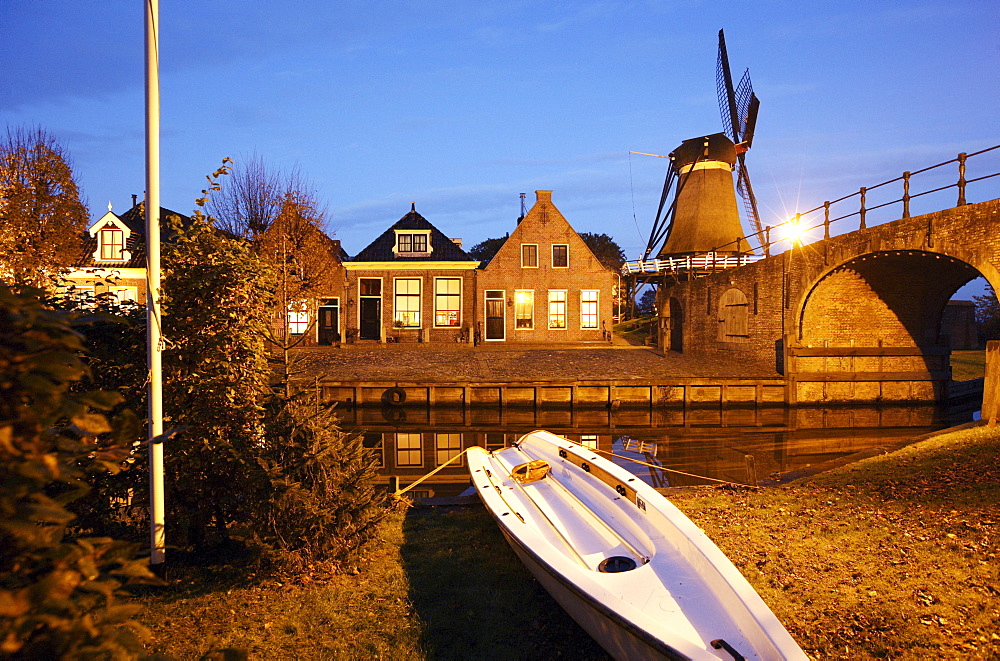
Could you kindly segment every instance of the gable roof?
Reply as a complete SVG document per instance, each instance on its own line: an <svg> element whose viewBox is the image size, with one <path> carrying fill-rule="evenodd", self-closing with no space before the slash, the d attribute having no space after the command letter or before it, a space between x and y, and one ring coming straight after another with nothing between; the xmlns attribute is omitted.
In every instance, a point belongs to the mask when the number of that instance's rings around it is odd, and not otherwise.
<svg viewBox="0 0 1000 661"><path fill-rule="evenodd" d="M360 252L348 261L352 262L478 262L416 211L413 204L410 212L405 215ZM396 242L396 230L429 230L431 250L426 254L416 254L410 253L402 255L393 252Z"/></svg>
<svg viewBox="0 0 1000 661"><path fill-rule="evenodd" d="M574 268L577 272L581 254L594 270L614 271L601 264L591 249L551 200L552 190L537 190L535 203L514 229L494 256L482 269L488 271L502 271L509 263L519 263L521 259L520 250L520 243L534 243L539 235L550 235L554 231L562 237L558 243L569 242L571 251L576 255Z"/></svg>

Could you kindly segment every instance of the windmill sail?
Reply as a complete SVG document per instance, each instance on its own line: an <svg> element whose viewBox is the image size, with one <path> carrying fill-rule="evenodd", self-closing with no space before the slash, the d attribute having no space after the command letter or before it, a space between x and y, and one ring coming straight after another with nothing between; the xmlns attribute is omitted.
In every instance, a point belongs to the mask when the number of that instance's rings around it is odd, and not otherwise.
<svg viewBox="0 0 1000 661"><path fill-rule="evenodd" d="M763 231L758 212L756 200L745 164L745 153L752 145L759 105L759 101L753 91L748 68L744 73L738 84L734 88L725 41L724 31L720 29L716 77L718 98L725 134L736 144L737 158L736 171L737 189L743 202L744 210L752 225L755 232L761 235Z"/></svg>

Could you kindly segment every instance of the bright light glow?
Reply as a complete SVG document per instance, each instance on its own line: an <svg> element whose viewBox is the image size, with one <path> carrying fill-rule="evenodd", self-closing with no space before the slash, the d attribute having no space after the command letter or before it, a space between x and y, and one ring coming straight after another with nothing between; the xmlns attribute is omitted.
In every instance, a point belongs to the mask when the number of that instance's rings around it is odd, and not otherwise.
<svg viewBox="0 0 1000 661"><path fill-rule="evenodd" d="M789 220L774 228L778 234L776 241L787 241L792 246L800 246L811 239L808 235L808 231L798 216L794 216Z"/></svg>
<svg viewBox="0 0 1000 661"><path fill-rule="evenodd" d="M531 292L519 291L515 293L516 303L528 303L532 302L533 297Z"/></svg>

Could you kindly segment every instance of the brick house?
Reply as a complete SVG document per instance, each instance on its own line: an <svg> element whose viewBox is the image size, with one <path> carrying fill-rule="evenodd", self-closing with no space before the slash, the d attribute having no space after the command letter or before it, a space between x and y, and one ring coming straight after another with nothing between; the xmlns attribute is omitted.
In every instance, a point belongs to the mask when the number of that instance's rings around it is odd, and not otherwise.
<svg viewBox="0 0 1000 661"><path fill-rule="evenodd" d="M411 204L411 210L359 253L344 263L347 279L347 305L348 341L407 342L448 342L469 341L473 324L476 272L479 262L462 250L460 240L449 238L418 213Z"/></svg>
<svg viewBox="0 0 1000 661"><path fill-rule="evenodd" d="M302 223L290 228L273 225L258 238L257 249L264 254L278 257L275 279L277 304L272 317L273 333L286 346L339 346L346 335L343 308L347 283L343 263L348 257L338 240L332 239L312 224ZM281 332L281 324L286 324L285 333Z"/></svg>
<svg viewBox="0 0 1000 661"><path fill-rule="evenodd" d="M486 342L569 343L606 341L610 336L613 310L613 297L616 274L601 264L590 249L551 201L551 191L536 191L536 202L490 262L479 273L477 291L477 339Z"/></svg>

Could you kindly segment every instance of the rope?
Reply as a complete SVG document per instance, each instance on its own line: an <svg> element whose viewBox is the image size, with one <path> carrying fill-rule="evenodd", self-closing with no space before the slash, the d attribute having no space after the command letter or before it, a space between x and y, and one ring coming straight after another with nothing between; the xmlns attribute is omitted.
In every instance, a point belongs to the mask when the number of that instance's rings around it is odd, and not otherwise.
<svg viewBox="0 0 1000 661"><path fill-rule="evenodd" d="M420 478L405 488L396 490L393 495L398 497L437 473L447 466L460 458L474 446L470 446L449 460L430 472Z"/></svg>
<svg viewBox="0 0 1000 661"><path fill-rule="evenodd" d="M658 469L663 471L710 481L724 484L728 484L736 486L756 488L751 485L708 477L667 468L657 465L645 462L604 450L594 449L593 450L613 457L620 458L649 467Z"/></svg>

